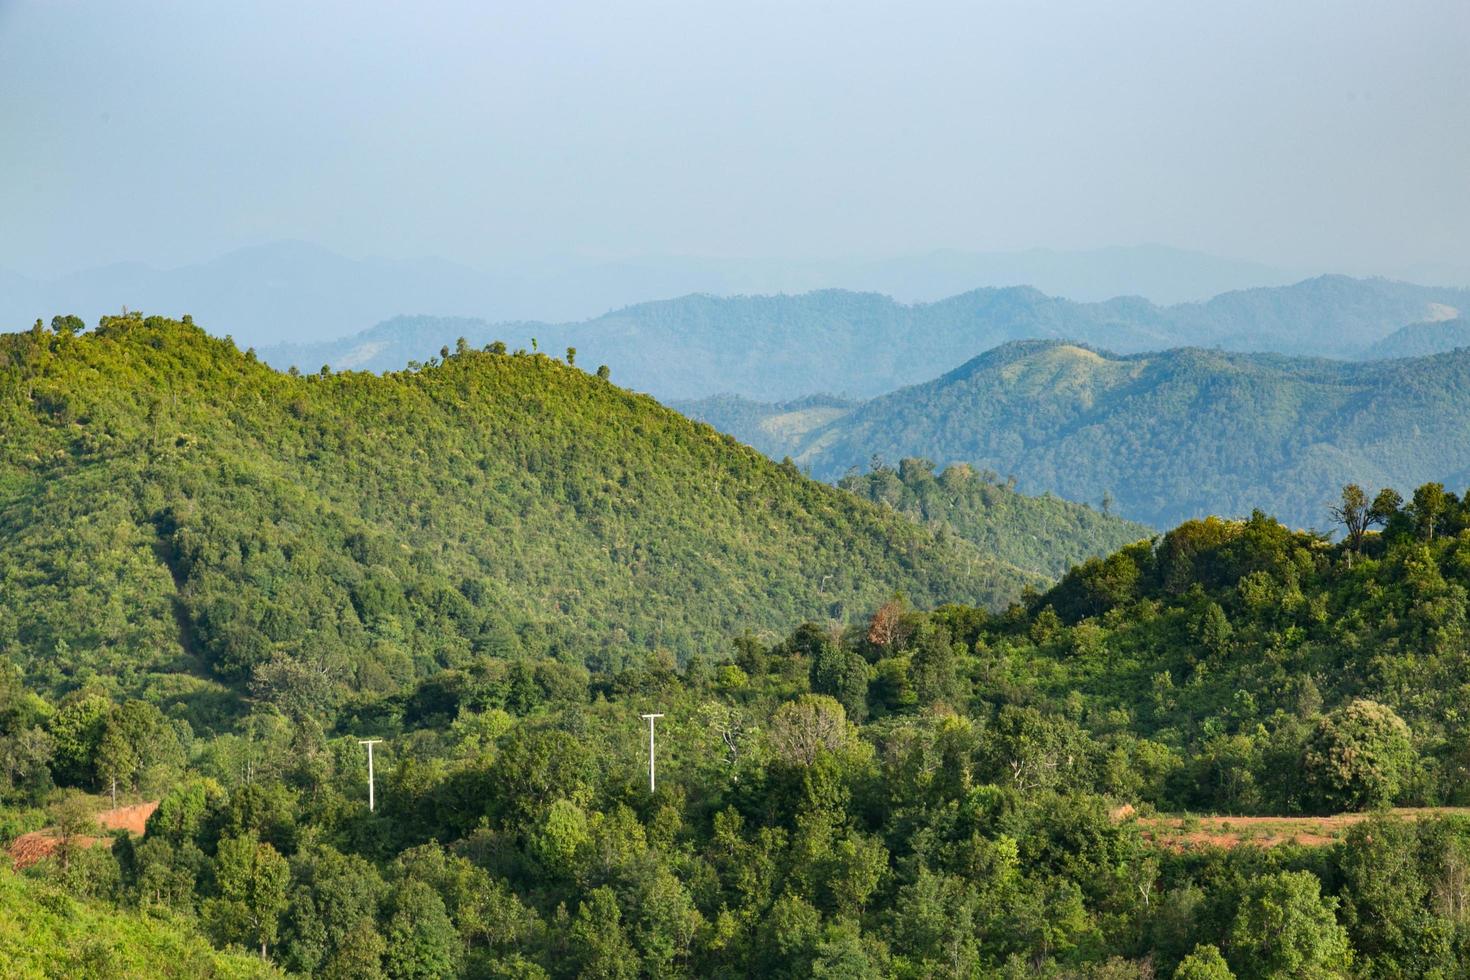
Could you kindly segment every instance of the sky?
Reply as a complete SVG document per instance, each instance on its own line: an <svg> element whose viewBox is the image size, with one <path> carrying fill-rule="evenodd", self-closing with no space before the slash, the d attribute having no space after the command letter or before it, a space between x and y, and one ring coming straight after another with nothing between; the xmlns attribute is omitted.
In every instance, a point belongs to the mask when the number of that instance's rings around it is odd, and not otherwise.
<svg viewBox="0 0 1470 980"><path fill-rule="evenodd" d="M988 251L1161 243L1277 265L1371 272L1425 265L1470 268L1470 9L1466 0L1006 0L876 2L568 0L445 2L0 0L0 267L39 277L120 260L182 266L251 244L296 238L358 257L440 256L480 267L544 256L883 257L943 248Z"/></svg>

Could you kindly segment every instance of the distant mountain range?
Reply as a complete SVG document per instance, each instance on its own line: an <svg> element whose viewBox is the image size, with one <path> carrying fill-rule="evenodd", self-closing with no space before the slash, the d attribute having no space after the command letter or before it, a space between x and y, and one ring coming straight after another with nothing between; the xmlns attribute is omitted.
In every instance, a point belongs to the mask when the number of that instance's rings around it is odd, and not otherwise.
<svg viewBox="0 0 1470 980"><path fill-rule="evenodd" d="M1300 277L1282 269L1155 245L1075 251L1037 250L995 253L940 251L875 260L811 260L654 257L611 261L565 258L514 261L483 270L436 258L414 260L352 259L313 245L288 240L242 249L209 261L173 269L158 269L139 263L116 264L49 279L28 278L0 269L0 329L19 329L56 314L75 313L90 323L124 306L189 314L247 345L327 341L404 313L475 317L493 321L587 319L640 301L698 293L717 295L796 293L832 288L876 291L906 302L928 302L975 288L1029 284L1044 292L1081 301L1097 301L1124 294L1141 295L1161 304L1204 299L1226 290L1286 283Z"/></svg>
<svg viewBox="0 0 1470 980"><path fill-rule="evenodd" d="M264 348L260 355L277 367L389 370L429 357L462 336L474 347L496 340L558 352L572 345L584 363L608 363L620 383L665 399L701 398L721 391L764 401L783 401L825 391L863 399L929 379L939 371L1006 342L1025 339L1066 339L1125 353L1190 346L1350 358L1363 356L1405 324L1455 316L1470 308L1470 290L1421 286L1387 280L1324 276L1289 285L1228 292L1206 302L1160 306L1133 296L1086 304L1050 296L1029 287L972 290L937 302L905 304L883 295L832 290L796 295L718 297L697 295L630 306L587 321L559 324L414 317L397 318L340 341Z"/></svg>
<svg viewBox="0 0 1470 980"><path fill-rule="evenodd" d="M1003 345L930 382L892 392L845 411L758 404L730 397L677 404L680 409L776 456L788 455L818 478L832 480L880 461L922 456L942 464L963 463L1015 477L1022 492L1051 491L1073 500L1098 502L1108 493L1124 516L1162 527L1205 514L1242 515L1259 506L1298 526L1327 527L1329 506L1345 482L1407 490L1430 480L1461 490L1470 480L1470 415L1463 400L1470 389L1470 348L1418 359L1354 362L1196 349L1121 356L1062 341L1028 341Z"/></svg>

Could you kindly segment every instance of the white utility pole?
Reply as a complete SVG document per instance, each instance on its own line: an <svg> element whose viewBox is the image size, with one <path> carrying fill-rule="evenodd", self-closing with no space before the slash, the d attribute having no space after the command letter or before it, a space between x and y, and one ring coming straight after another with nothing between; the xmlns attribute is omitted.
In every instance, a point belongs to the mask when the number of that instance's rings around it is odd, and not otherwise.
<svg viewBox="0 0 1470 980"><path fill-rule="evenodd" d="M649 725L649 769L650 793L655 792L655 765L654 742L654 732L655 720L665 716L662 714L644 714L639 717L647 720Z"/></svg>
<svg viewBox="0 0 1470 980"><path fill-rule="evenodd" d="M370 812L375 811L374 766L373 746L383 741L382 739L370 739L368 740L359 740L360 745L366 746L368 757L368 772L369 806Z"/></svg>

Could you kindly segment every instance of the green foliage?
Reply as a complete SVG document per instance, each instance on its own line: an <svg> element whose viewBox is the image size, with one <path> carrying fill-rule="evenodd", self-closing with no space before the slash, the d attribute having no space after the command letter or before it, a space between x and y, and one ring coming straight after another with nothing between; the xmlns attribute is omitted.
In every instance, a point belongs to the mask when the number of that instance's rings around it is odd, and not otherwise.
<svg viewBox="0 0 1470 980"><path fill-rule="evenodd" d="M1400 795L1417 760L1408 726L1392 709L1372 701L1359 699L1322 718L1307 745L1304 769L1308 781L1317 788L1323 804L1329 809L1361 809L1387 805Z"/></svg>
<svg viewBox="0 0 1470 980"><path fill-rule="evenodd" d="M1470 821L1370 818L1340 845L1170 849L1126 809L1286 814L1336 807L1469 802L1470 508L1442 487L1393 504L1352 544L1289 529L1258 512L1247 521L1201 520L1088 561L1002 610L949 603L864 580L862 563L936 581L955 552L895 515L803 480L649 404L546 358L457 351L441 366L394 378L282 378L166 322L126 320L92 335L5 339L7 354L50 356L54 372L12 372L17 439L5 445L4 499L46 520L6 525L0 544L27 563L6 566L0 638L14 665L0 673L1 828L9 836L47 823L64 846L0 885L0 966L86 975L113 964L142 973L224 974L256 965L208 954L193 929L304 974L334 977L1137 976L1450 976L1470 953ZM738 488L768 487L749 520L641 469L651 488L608 490L631 508L629 548L698 541L701 521L735 588L835 595L837 586L782 577L802 563L747 566L729 556L776 555L739 539L764 527L798 550L853 549L844 601L769 630L785 599L714 639L725 620L670 568L623 621L664 614L692 639L689 648L604 642L621 581L550 612L516 604L538 588L527 555L547 562L542 584L587 572L574 539L593 524L568 507L554 535L518 523L490 545L475 542L449 459L513 483L531 470L489 458L575 444L573 422L610 446L615 434L576 414L578 397L615 418L637 453L662 453L674 481L698 471ZM168 353L240 371L235 384L177 408L122 412L126 385L53 383L86 363L195 378ZM94 846L96 793L116 777L120 794L160 792L146 834ZM476 481L481 519L556 498L553 476L518 495ZM349 415L382 427L375 455L331 448L350 429ZM433 506L409 507L405 478L377 456L440 482ZM648 792L646 711L659 711L658 792ZM278 411L252 384L313 430L223 421ZM878 549L882 528L930 542L901 559ZM377 736L375 811L367 811L363 736ZM89 568L120 588L121 614L82 583ZM387 403L402 404L413 426L387 424ZM119 476L142 503L125 500L100 475ZM72 916L94 925L96 943L68 930ZM556 453L557 466L585 474L580 457ZM267 463L305 445L289 471ZM66 494L93 489L96 513Z"/></svg>
<svg viewBox="0 0 1470 980"><path fill-rule="evenodd" d="M0 869L0 969L8 975L103 979L121 976L156 977L268 978L282 975L256 958L216 951L187 923L107 907L99 902L78 900L54 886L14 875L8 868Z"/></svg>
<svg viewBox="0 0 1470 980"><path fill-rule="evenodd" d="M1347 934L1333 916L1334 900L1321 898L1319 880L1307 871L1275 873L1261 878L1250 885L1230 932L1232 959L1237 974L1244 978L1318 980L1347 976L1352 957Z"/></svg>
<svg viewBox="0 0 1470 980"><path fill-rule="evenodd" d="M288 862L268 843L259 841L251 834L220 840L216 860L216 880L219 896L204 903L203 916L213 933L224 943L238 943L247 947L259 947L261 958L265 958L277 935L280 916L286 909L289 880Z"/></svg>
<svg viewBox="0 0 1470 980"><path fill-rule="evenodd" d="M483 655L547 657L616 668L659 651L709 654L740 628L782 628L799 619L850 615L899 589L921 601L1003 602L1038 579L991 559L967 543L801 477L658 405L544 356L506 356L460 348L435 366L381 377L363 374L299 377L278 374L191 325L131 315L106 318L95 332L0 336L0 646L40 690L81 692L49 723L61 781L90 786L104 725L96 696L132 697L165 707L196 730L217 729L238 711L240 691L294 718L327 713L354 699L403 692L427 674L477 663ZM106 763L132 781L163 763L112 745Z"/></svg>
<svg viewBox="0 0 1470 980"><path fill-rule="evenodd" d="M1174 980L1234 980L1235 975L1231 970L1218 948L1213 945L1200 945L1182 961L1174 974Z"/></svg>
<svg viewBox="0 0 1470 980"><path fill-rule="evenodd" d="M1260 507L1299 527L1327 527L1341 487L1368 474L1403 489L1465 471L1470 464L1470 439L1462 422L1460 393L1470 384L1470 352L1464 349L1425 359L1355 363L1189 348L1123 356L1060 341L1023 341L990 350L937 379L876 398L787 442L782 450L820 479L836 480L874 458L925 457L951 467L959 463L1012 476L1025 494L1049 491L1069 500L1096 501L1111 495L1121 515L1162 528L1204 514L1243 516Z"/></svg>
<svg viewBox="0 0 1470 980"><path fill-rule="evenodd" d="M865 474L848 474L837 485L860 497L890 507L916 521L944 528L1002 561L1053 579L1079 563L1111 554L1129 543L1150 537L1149 528L1048 494L1037 497L1024 496L990 472L978 472L964 463L952 464L936 475L933 464L925 460L902 459L897 470L880 465Z"/></svg>

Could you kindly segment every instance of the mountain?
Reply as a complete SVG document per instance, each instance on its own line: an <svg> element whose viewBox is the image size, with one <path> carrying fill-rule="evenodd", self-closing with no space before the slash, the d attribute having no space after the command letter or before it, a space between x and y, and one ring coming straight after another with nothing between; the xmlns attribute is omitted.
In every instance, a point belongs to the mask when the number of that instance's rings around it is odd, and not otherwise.
<svg viewBox="0 0 1470 980"><path fill-rule="evenodd" d="M804 434L790 455L816 477L833 481L877 456L891 460L917 455L945 464L961 462L1014 477L1023 493L1049 491L1073 500L1098 500L1106 491L1116 499L1118 513L1159 527L1205 514L1241 515L1261 506L1300 526L1326 526L1328 505L1347 481L1402 488L1433 480L1458 487L1470 480L1470 418L1463 410L1463 392L1470 389L1470 350L1413 360L1347 362L1183 348L1150 354L1117 355L1065 342L1031 341L1003 345L932 381L882 396Z"/></svg>
<svg viewBox="0 0 1470 980"><path fill-rule="evenodd" d="M1133 296L1085 304L1046 295L1030 287L974 290L936 302L905 304L884 295L833 290L795 295L717 297L697 295L635 305L580 323L493 322L405 316L336 342L264 348L261 355L273 365L389 370L426 358L461 335L477 346L496 339L527 346L534 337L545 351L575 347L584 361L617 365L619 382L666 400L696 400L724 392L755 400L781 402L824 391L862 399L930 379L939 370L1014 339L1066 339L1125 353L1190 345L1242 350L1353 357L1405 324L1470 307L1470 291L1326 275L1289 286L1225 293L1205 302L1162 307Z"/></svg>
<svg viewBox="0 0 1470 980"><path fill-rule="evenodd" d="M1462 315L1445 319L1411 324L1401 328L1370 347L1364 355L1369 359L1387 359L1424 356L1470 346L1470 319Z"/></svg>
<svg viewBox="0 0 1470 980"><path fill-rule="evenodd" d="M655 403L551 358L461 350L431 368L383 376L355 373L298 377L278 373L190 324L129 314L79 336L67 328L0 336L0 647L40 688L59 692L94 684L188 705L196 723L232 709L232 685L249 681L259 693L283 678L306 676L325 700L399 689L419 677L494 653L609 666L659 650L684 658L723 650L733 633L870 608L899 590L919 601L968 600L1000 605L1040 578L995 561L960 539L813 481Z"/></svg>
<svg viewBox="0 0 1470 980"><path fill-rule="evenodd" d="M1226 293L1201 304L1183 304L1167 311L1177 345L1221 347L1230 350L1344 358L1363 357L1370 346L1404 324L1429 319L1441 319L1470 308L1470 289L1427 287L1377 278L1357 279L1338 275L1319 276L1284 288L1243 290Z"/></svg>
<svg viewBox="0 0 1470 980"><path fill-rule="evenodd" d="M865 474L848 474L837 485L861 498L892 508L917 522L948 527L958 536L975 544L985 553L1053 580L1089 559L1110 554L1124 546L1153 536L1150 528L1093 508L1046 494L1037 497L1025 496L990 472L978 472L964 463L954 464L938 473L927 459L903 459L896 468L881 466Z"/></svg>
<svg viewBox="0 0 1470 980"><path fill-rule="evenodd" d="M767 403L728 394L695 400L676 400L668 402L669 407L693 419L706 423L773 458L779 459L798 451L808 433L845 415L861 403L823 393L785 402Z"/></svg>
<svg viewBox="0 0 1470 980"><path fill-rule="evenodd" d="M505 321L524 320L577 321L646 300L698 293L722 295L783 293L838 288L883 292L906 302L932 301L979 286L1033 285L1046 292L1088 302L1127 293L1144 295L1159 303L1201 300L1227 289L1284 284L1292 278L1280 269L1156 245L1077 251L1036 249L1019 252L977 253L948 250L883 259L807 260L651 256L609 260L569 257L515 258L481 269L442 259L350 258L304 242L275 241L236 250L207 261L165 270L130 261L45 279L29 278L0 270L0 323L17 329L61 309L91 322L127 307L188 313L248 347L291 342L323 343L396 315L417 312ZM384 368L394 369L454 338L448 335Z"/></svg>
<svg viewBox="0 0 1470 980"><path fill-rule="evenodd" d="M398 318L337 343L263 349L260 356L278 367L330 365L389 371L428 357L463 335L474 347L499 339L521 347L536 339L542 350L559 352L573 345L584 362L616 364L618 382L664 399L690 399L725 391L765 400L781 400L829 390L866 398L932 376L932 365L954 363L982 349L1019 337L1080 337L1133 350L1161 346L1167 339L1154 322L1154 308L1139 299L1090 305L1049 297L1027 287L975 291L930 304L904 305L884 295L833 290L795 295L720 297L699 294L627 307L581 323L492 323L417 317Z"/></svg>

